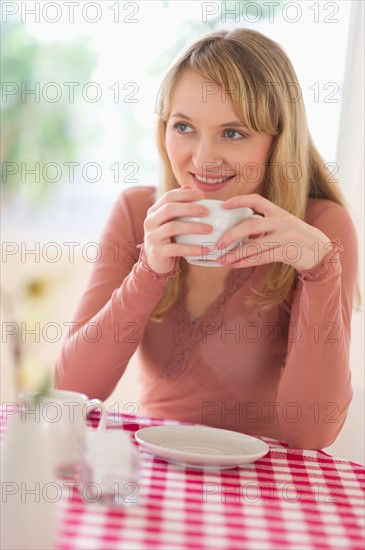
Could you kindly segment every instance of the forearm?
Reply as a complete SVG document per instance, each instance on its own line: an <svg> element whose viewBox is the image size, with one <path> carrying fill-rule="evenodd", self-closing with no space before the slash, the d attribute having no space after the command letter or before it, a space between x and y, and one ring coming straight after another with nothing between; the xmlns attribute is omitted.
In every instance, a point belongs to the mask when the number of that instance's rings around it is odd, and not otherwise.
<svg viewBox="0 0 365 550"><path fill-rule="evenodd" d="M63 346L56 364L55 375L55 388L64 389L83 392L91 398L106 399L112 392L126 368L131 357L137 348L143 336L145 328L150 316L162 295L167 277L155 277L139 260L119 288L114 290L110 299L103 308L85 323L73 335L72 330Z"/></svg>
<svg viewBox="0 0 365 550"><path fill-rule="evenodd" d="M329 446L337 436L345 420L352 396L351 377L349 368L350 318L344 312L341 297L341 263L326 264L325 270L320 267L312 272L312 277L302 273L299 278L298 288L293 305L290 329L287 360L280 382L276 399L278 406L278 416L282 431L282 438L292 447L317 449Z"/></svg>

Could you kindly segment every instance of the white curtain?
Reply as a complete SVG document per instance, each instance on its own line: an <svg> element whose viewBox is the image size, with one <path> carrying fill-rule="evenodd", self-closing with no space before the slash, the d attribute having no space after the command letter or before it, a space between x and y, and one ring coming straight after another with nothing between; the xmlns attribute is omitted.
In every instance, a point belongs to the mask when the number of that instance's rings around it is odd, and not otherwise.
<svg viewBox="0 0 365 550"><path fill-rule="evenodd" d="M358 207L363 205L362 195L364 184L364 1L353 1L349 33L348 49L342 94L342 106L338 141L337 146L337 163L339 167L339 179L346 197L352 208L361 214Z"/></svg>
<svg viewBox="0 0 365 550"><path fill-rule="evenodd" d="M352 8L346 64L342 94L342 105L337 147L336 161L339 167L339 179L341 187L349 204L356 228L359 241L360 264L359 281L363 283L364 267L364 1L353 1ZM351 369L354 394L349 413L343 430L336 441L326 450L331 454L365 464L364 425L364 350L363 346L364 336L364 289L361 283L362 304L361 311L353 311L352 322L351 355Z"/></svg>

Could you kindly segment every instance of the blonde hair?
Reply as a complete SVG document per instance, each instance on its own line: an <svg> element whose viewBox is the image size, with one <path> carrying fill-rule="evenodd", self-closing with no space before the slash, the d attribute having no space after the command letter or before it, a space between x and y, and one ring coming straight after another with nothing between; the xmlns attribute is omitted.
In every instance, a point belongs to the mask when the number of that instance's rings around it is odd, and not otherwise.
<svg viewBox="0 0 365 550"><path fill-rule="evenodd" d="M158 149L162 162L161 182L156 191L156 198L179 185L173 173L165 146L166 123L169 116L171 98L177 82L186 70L192 70L201 77L222 87L232 100L237 114L251 131L267 133L275 137L268 159L261 194L270 201L299 218L304 219L308 197L327 199L346 207L346 202L338 186L334 184L322 158L313 143L307 125L305 110L297 77L288 57L279 45L259 32L248 29L235 28L230 30L219 30L206 35L188 47L172 65L162 81L156 100L158 119L156 136ZM277 262L269 264L267 278L260 289L251 288L252 294L244 299L242 313L254 305L260 305L262 312L268 311L286 298L295 279L295 267ZM176 301L181 291L182 281L186 271L186 261L180 257L179 262L182 271L166 283L163 296L151 316L151 320L160 321L162 316Z"/></svg>

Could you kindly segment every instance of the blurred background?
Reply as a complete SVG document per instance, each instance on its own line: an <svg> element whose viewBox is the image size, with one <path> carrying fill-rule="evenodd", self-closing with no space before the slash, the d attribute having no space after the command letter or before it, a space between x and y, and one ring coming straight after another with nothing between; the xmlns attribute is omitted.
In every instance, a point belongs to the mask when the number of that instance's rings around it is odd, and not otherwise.
<svg viewBox="0 0 365 550"><path fill-rule="evenodd" d="M140 2L82 0L78 2L2 2L2 78L1 101L2 131L1 158L2 279L1 284L2 345L1 356L2 402L11 401L16 393L16 373L21 368L41 372L45 369L51 373L74 309L97 257L97 242L107 216L118 194L132 185L158 185L159 167L154 134L155 126L154 101L162 76L179 51L188 43L211 30L240 26L254 28L280 43L288 54L297 72L306 106L309 127L317 147L339 181L358 232L360 251L360 282L363 278L363 222L364 152L363 119L363 2L252 1L218 2L149 0ZM363 307L353 313L351 363L354 397L344 431L327 451L337 456L364 463L364 438ZM126 373L107 403L113 409L138 414L138 376L133 357Z"/></svg>

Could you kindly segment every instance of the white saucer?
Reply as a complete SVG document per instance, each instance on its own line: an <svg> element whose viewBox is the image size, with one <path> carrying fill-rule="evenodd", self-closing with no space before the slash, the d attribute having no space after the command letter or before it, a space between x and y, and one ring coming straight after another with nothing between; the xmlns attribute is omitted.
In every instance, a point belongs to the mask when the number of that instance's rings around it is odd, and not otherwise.
<svg viewBox="0 0 365 550"><path fill-rule="evenodd" d="M222 429L202 426L155 426L138 430L135 434L135 438L141 447L152 454L171 462L186 466L210 468L232 468L253 462L264 456L269 450L269 446L261 440L248 435Z"/></svg>

